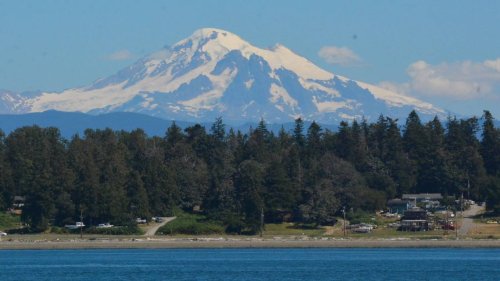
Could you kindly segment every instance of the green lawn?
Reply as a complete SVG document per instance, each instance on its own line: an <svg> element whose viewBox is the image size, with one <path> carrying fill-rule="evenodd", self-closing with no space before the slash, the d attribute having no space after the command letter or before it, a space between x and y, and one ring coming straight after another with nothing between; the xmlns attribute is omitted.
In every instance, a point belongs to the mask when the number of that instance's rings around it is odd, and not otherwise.
<svg viewBox="0 0 500 281"><path fill-rule="evenodd" d="M0 230L5 230L18 227L20 222L20 220L19 216L14 216L10 214L1 212L3 213L0 213Z"/></svg>
<svg viewBox="0 0 500 281"><path fill-rule="evenodd" d="M182 213L178 215L176 219L168 223L159 229L157 233L161 235L203 235L224 234L224 226L216 222L207 220L205 216L194 214Z"/></svg>
<svg viewBox="0 0 500 281"><path fill-rule="evenodd" d="M312 236L322 236L325 232L325 228L318 228L300 227L292 223L282 223L280 224L266 224L265 229L263 233L264 236L280 236L293 235L297 236L301 235Z"/></svg>

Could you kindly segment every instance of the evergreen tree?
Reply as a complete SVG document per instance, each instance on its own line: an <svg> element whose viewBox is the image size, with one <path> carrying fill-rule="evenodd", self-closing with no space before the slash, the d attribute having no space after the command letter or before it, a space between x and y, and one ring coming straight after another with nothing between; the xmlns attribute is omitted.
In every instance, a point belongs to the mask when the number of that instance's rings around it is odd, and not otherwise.
<svg viewBox="0 0 500 281"><path fill-rule="evenodd" d="M321 127L315 122L312 122L309 128L308 127L307 138L307 145L308 157L313 159L318 157L322 155L323 148L322 139L322 135L323 135Z"/></svg>
<svg viewBox="0 0 500 281"><path fill-rule="evenodd" d="M264 210L264 205L261 196L263 188L263 169L262 165L255 161L251 160L246 160L240 164L236 178L236 195L238 199L238 204L246 225L249 230L253 233L261 232L261 215Z"/></svg>
<svg viewBox="0 0 500 281"><path fill-rule="evenodd" d="M69 151L68 155L69 159L69 166L75 174L75 185L71 197L75 205L75 212L73 217L74 221L79 220L78 216L83 214L85 223L89 225L99 221L98 201L99 183L99 170L96 164L95 154L97 149L94 142L89 138L94 132L90 130L86 130L85 133L88 139L82 139L78 136L74 136L69 145Z"/></svg>
<svg viewBox="0 0 500 281"><path fill-rule="evenodd" d="M369 124L366 120L340 123L338 132L324 130L313 121L304 136L304 121L297 119L293 131L289 133L282 127L276 136L261 119L255 130L244 133L231 129L227 135L222 118L217 118L207 134L204 127L198 124L183 130L173 122L164 137L148 136L140 128L131 132L106 130L86 130L83 136L75 135L68 143L55 128L24 127L18 129L5 136L0 130L0 208L9 208L15 195L27 196L21 219L34 231L43 231L52 226L61 226L79 221L82 213L85 224L90 225L106 222L123 225L132 224L135 217L142 217L175 215L179 207L185 212L194 212L199 205L209 219L225 224L228 232L240 233L244 231L255 233L261 230L261 215L264 210L266 222L292 221L319 225L332 224L342 205L348 209L371 211L383 208L387 199L409 192L435 192L486 201L488 210L500 212L500 183L499 179L500 131L495 128L492 115L485 110L482 127L482 138L478 141L479 123L477 118L459 119L449 117L445 129L437 117L423 125L415 111L410 113L401 134L397 120L382 116L375 123Z"/></svg>
<svg viewBox="0 0 500 281"><path fill-rule="evenodd" d="M225 126L222 122L222 118L217 118L211 129L211 133L209 137L207 165L210 177L207 193L204 199L203 206L207 214L214 219L225 220L235 211L236 206L235 202L233 173L235 169L233 165L233 156L227 146L225 135Z"/></svg>
<svg viewBox="0 0 500 281"><path fill-rule="evenodd" d="M11 205L11 201L15 194L14 193L12 181L12 176L10 168L10 163L7 158L7 148L5 142L5 135L1 129L0 131L0 210L5 209Z"/></svg>
<svg viewBox="0 0 500 281"><path fill-rule="evenodd" d="M489 175L500 176L500 133L498 129L494 127L494 119L492 115L489 111L484 111L483 120L482 135L482 139L480 145L480 150L484 163L485 168Z"/></svg>
<svg viewBox="0 0 500 281"><path fill-rule="evenodd" d="M449 119L447 126L447 132L445 140L446 146L452 158L451 165L451 176L453 179L451 189L452 194L466 193L467 198L472 198L481 201L483 192L480 189L482 180L485 180L486 172L484 168L483 161L479 151L479 142L476 137L478 130L478 119L474 117L465 120Z"/></svg>
<svg viewBox="0 0 500 281"><path fill-rule="evenodd" d="M147 192L139 172L135 171L131 171L128 176L127 183L127 196L129 204L128 209L130 212L132 218L150 218L151 216L148 197Z"/></svg>
<svg viewBox="0 0 500 281"><path fill-rule="evenodd" d="M71 185L71 179L68 175L65 162L64 145L61 140L60 134L58 130L54 128L43 129L36 126L18 129L10 134L6 141L8 152L8 157L11 163L13 174L13 183L18 187L15 192L26 196L26 200L22 215L22 220L34 231L42 231L47 229L56 211L55 206L55 194L64 193L64 188Z"/></svg>
<svg viewBox="0 0 500 281"><path fill-rule="evenodd" d="M304 129L304 123L302 119L301 118L297 118L295 121L295 125L293 133L295 143L298 147L302 149L303 148L305 144Z"/></svg>

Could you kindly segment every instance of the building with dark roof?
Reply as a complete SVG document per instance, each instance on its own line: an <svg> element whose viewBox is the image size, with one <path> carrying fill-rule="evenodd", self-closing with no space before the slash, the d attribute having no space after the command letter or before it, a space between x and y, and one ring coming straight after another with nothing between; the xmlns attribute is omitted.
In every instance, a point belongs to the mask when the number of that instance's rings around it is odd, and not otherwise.
<svg viewBox="0 0 500 281"><path fill-rule="evenodd" d="M387 207L389 211L389 213L394 214L399 214L401 215L407 210L411 207L411 203L407 200L404 200L396 198L397 199L392 199L388 200L387 205Z"/></svg>

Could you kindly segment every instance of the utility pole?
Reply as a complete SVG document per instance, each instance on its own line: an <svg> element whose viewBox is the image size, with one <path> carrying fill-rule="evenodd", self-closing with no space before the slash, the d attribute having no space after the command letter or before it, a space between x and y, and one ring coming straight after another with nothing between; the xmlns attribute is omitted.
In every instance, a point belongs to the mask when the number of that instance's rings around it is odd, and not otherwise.
<svg viewBox="0 0 500 281"><path fill-rule="evenodd" d="M264 223L264 214L263 207L261 207L261 222L260 233L260 237L264 236L263 235Z"/></svg>
<svg viewBox="0 0 500 281"><path fill-rule="evenodd" d="M445 237L448 233L448 229L449 223L448 219L449 211L449 206L447 206L446 211L445 218L444 233Z"/></svg>
<svg viewBox="0 0 500 281"><path fill-rule="evenodd" d="M468 177L467 182L467 192L468 194L467 195L469 201L470 199L470 181Z"/></svg>
<svg viewBox="0 0 500 281"><path fill-rule="evenodd" d="M343 214L343 235L345 239L346 236L346 216L345 211L345 207L344 205L342 210Z"/></svg>
<svg viewBox="0 0 500 281"><path fill-rule="evenodd" d="M83 226L80 225L80 237L82 240L83 236ZM80 209L81 213L80 214L80 221L83 225L83 212L81 208Z"/></svg>

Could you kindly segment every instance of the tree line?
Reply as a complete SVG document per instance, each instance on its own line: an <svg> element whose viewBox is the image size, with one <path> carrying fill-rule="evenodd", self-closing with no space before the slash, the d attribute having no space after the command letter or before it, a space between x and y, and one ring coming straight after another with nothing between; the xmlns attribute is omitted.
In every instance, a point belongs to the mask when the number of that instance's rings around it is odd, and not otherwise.
<svg viewBox="0 0 500 281"><path fill-rule="evenodd" d="M341 122L337 131L325 130L314 121L306 127L302 119L296 119L293 131L288 132L283 129L275 133L267 129L264 120L247 132L229 130L219 117L207 131L202 125L194 125L183 130L173 122L163 137L147 136L141 128L133 131L86 130L82 136L76 135L69 139L64 139L57 128L21 127L7 135L0 131L0 209L10 208L15 195L27 197L21 219L34 231L43 231L51 225L60 226L78 221L82 213L87 225L109 222L121 225L130 224L136 217L167 216L180 212L200 212L238 233L243 229L252 232L259 231L262 213L266 222L291 221L321 225L333 223L341 209L372 211L384 208L387 199L407 193L436 192L448 196L463 196L487 202L488 209L500 212L500 130L494 126L493 116L486 110L481 118L460 119L449 117L443 124L437 117L428 122L422 122L416 112L411 112L403 126L398 126L398 120L381 115L376 122L359 121Z"/></svg>

